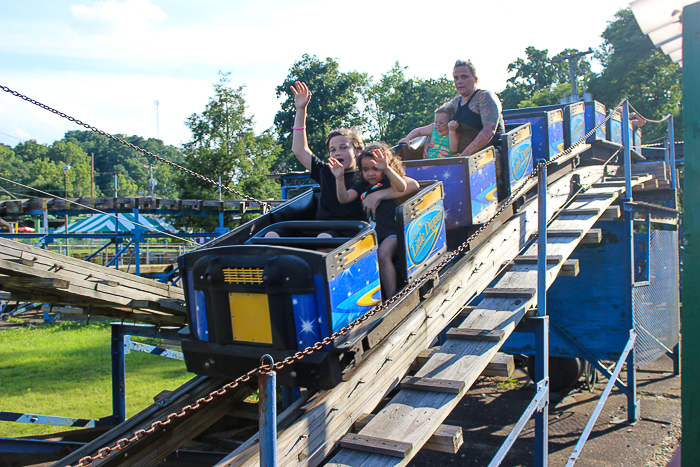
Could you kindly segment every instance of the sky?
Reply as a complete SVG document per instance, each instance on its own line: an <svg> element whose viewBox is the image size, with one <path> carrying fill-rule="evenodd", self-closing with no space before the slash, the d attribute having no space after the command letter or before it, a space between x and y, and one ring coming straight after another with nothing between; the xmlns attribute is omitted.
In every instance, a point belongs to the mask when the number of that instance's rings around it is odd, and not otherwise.
<svg viewBox="0 0 700 467"><path fill-rule="evenodd" d="M566 0L505 0L448 2L357 0L344 4L320 0L101 0L0 0L0 84L107 132L158 138L177 147L191 138L185 119L204 110L222 71L231 73L231 86L245 85L244 93L257 133L273 127L274 116L281 106L274 89L283 82L294 62L306 54L337 59L341 70L366 72L376 80L397 62L408 67L406 75L425 79L450 76L455 59L471 59L480 73L479 87L500 92L508 79L507 65L522 56L527 46L550 50L550 57L566 48L584 49L601 47L601 34L618 9L628 7L628 0L589 0L583 3ZM67 120L0 90L0 142L12 146L32 138L47 145L62 138L65 132L81 128Z"/></svg>

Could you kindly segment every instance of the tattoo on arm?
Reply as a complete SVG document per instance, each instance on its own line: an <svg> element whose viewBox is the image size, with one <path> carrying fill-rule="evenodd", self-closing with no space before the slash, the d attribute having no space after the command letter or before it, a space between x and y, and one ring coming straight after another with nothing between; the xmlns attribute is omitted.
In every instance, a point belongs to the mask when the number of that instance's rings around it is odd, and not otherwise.
<svg viewBox="0 0 700 467"><path fill-rule="evenodd" d="M464 153L466 155L471 155L486 147L488 143L495 134L501 112L500 102L489 92L482 91L477 94L470 104L470 109L480 114L483 126L483 128L477 136L467 148Z"/></svg>

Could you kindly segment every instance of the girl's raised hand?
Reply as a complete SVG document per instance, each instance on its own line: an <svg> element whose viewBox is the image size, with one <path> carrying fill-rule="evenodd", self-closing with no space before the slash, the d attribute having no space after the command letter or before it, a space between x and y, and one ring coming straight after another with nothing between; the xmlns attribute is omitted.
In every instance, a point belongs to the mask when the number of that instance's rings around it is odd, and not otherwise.
<svg viewBox="0 0 700 467"><path fill-rule="evenodd" d="M457 121L453 120L451 120L448 124L448 130L451 131L456 131L458 128L459 124Z"/></svg>
<svg viewBox="0 0 700 467"><path fill-rule="evenodd" d="M329 163L327 163L333 174L336 178L342 177L344 173L344 168L342 163L333 157L329 157L328 162Z"/></svg>
<svg viewBox="0 0 700 467"><path fill-rule="evenodd" d="M382 151L378 149L374 149L372 152L372 155L376 163L375 168L378 170L382 170L382 171L386 169L388 164L387 161L386 157L382 152Z"/></svg>
<svg viewBox="0 0 700 467"><path fill-rule="evenodd" d="M304 82L296 81L294 85L290 86L291 91L294 96L295 106L298 110L306 107L310 100L312 93Z"/></svg>

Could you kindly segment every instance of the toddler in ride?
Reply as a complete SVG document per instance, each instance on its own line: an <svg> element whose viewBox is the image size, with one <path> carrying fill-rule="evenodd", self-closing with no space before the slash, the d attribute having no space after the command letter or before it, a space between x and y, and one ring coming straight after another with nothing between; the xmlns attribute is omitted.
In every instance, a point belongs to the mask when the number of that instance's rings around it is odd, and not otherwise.
<svg viewBox="0 0 700 467"><path fill-rule="evenodd" d="M436 109L434 123L429 125L417 128L413 130L404 138L399 141L399 144L409 144L412 139L421 136L429 136L428 142L424 145L424 151L423 158L428 159L446 157L451 157L458 152L458 136L456 131L458 127L458 123L452 119L452 112L450 108L442 106Z"/></svg>
<svg viewBox="0 0 700 467"><path fill-rule="evenodd" d="M346 204L383 190L390 189L401 195L407 195L417 191L418 183L413 179L406 176L401 162L385 144L375 143L365 148L361 153L358 159L361 175L351 188L347 190L343 176L344 169L342 164L334 158L329 159L328 165L336 178L337 197L340 203ZM398 253L398 245L395 216L397 204L396 199L384 199L379 204L370 220L374 221L379 244L378 255L380 277L385 299L392 297L397 292L397 273L393 262Z"/></svg>

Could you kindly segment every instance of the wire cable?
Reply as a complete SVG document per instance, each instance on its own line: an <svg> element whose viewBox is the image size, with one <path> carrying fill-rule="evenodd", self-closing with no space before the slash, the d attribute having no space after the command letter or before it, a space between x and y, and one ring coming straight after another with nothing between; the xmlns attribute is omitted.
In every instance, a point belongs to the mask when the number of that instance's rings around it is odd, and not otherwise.
<svg viewBox="0 0 700 467"><path fill-rule="evenodd" d="M118 220L118 215L111 214L93 207L82 204L78 202L71 201L66 198L48 193L33 187L28 186L12 180L10 180L0 176L0 180L15 184L15 185L32 190L56 199L60 199L65 201L96 212L102 214L112 217ZM180 237L171 233L157 230L136 221L131 222L142 227L149 231L154 231L184 242L197 244L196 241L186 238Z"/></svg>

